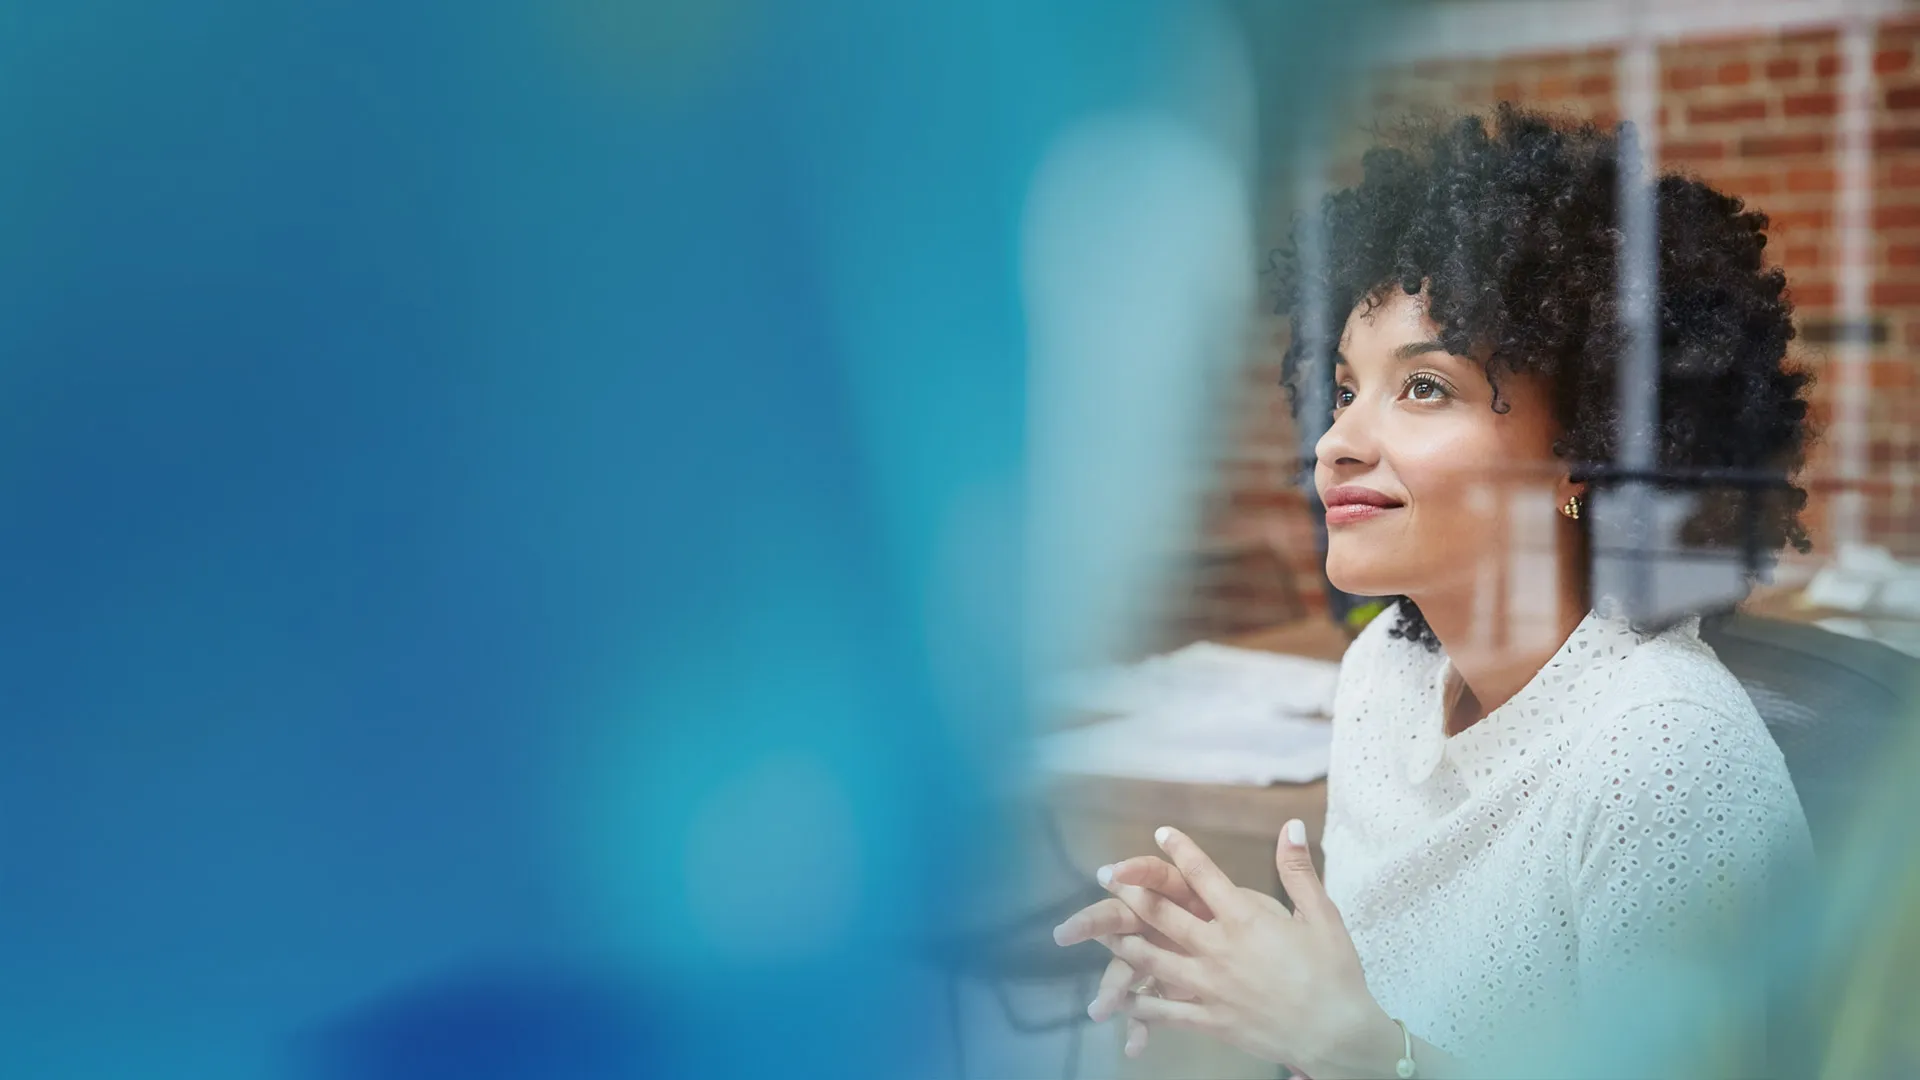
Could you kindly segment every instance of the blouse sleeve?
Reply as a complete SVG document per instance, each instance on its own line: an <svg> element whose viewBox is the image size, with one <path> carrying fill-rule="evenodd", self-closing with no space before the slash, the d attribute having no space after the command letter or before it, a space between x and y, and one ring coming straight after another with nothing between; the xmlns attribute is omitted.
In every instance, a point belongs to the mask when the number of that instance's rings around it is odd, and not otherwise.
<svg viewBox="0 0 1920 1080"><path fill-rule="evenodd" d="M1633 709L1589 739L1577 763L1587 801L1577 837L1573 895L1578 920L1579 984L1583 1003L1673 1017L1676 1008L1753 1010L1757 986L1729 959L1755 955L1756 934L1767 929L1781 885L1810 869L1810 848L1803 814L1776 745L1758 723L1741 724L1703 706L1678 701Z"/></svg>

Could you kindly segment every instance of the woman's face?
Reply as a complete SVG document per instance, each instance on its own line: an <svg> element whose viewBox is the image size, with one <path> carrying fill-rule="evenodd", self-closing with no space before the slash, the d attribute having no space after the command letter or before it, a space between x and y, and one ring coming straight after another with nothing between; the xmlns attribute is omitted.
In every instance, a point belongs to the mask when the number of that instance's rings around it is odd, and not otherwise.
<svg viewBox="0 0 1920 1080"><path fill-rule="evenodd" d="M1550 565L1566 473L1551 453L1556 431L1544 379L1503 373L1499 383L1506 412L1495 412L1493 389L1480 362L1445 352L1423 297L1390 286L1386 300L1367 313L1361 304L1347 319L1336 360L1333 423L1317 445L1316 486L1327 509L1329 579L1338 589L1360 595L1436 596L1514 578L1500 573L1503 564L1534 551Z"/></svg>

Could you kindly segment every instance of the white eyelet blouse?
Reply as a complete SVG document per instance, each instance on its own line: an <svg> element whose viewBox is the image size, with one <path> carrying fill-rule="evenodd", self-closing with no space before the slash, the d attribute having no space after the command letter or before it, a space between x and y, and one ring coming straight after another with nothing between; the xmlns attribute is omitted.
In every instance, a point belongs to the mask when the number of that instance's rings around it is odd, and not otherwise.
<svg viewBox="0 0 1920 1080"><path fill-rule="evenodd" d="M1677 992L1714 973L1685 968L1701 927L1752 926L1777 879L1811 865L1806 821L1779 750L1740 684L1698 636L1698 619L1643 637L1623 621L1590 613L1548 663L1518 695L1464 732L1444 734L1449 695L1459 678L1443 654L1387 634L1399 611L1389 610L1374 620L1347 652L1336 693L1324 844L1327 886L1361 956L1369 990L1415 1034L1490 1071L1502 1060L1537 1076L1557 1058L1605 1038L1631 1038L1637 1033L1591 1030L1613 1026L1595 1009L1618 998L1620 987L1664 986ZM1582 1061L1560 1058L1556 1064L1582 1076Z"/></svg>

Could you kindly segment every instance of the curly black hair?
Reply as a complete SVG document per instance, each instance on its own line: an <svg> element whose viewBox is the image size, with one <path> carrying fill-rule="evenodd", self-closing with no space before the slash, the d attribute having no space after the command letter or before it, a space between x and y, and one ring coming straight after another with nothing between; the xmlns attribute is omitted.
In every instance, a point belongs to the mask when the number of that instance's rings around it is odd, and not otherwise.
<svg viewBox="0 0 1920 1080"><path fill-rule="evenodd" d="M1548 378L1560 432L1554 451L1591 490L1622 479L1613 467L1623 422L1616 405L1616 376L1631 341L1620 292L1622 142L1634 136L1626 123L1610 131L1503 103L1488 116L1410 122L1363 156L1360 183L1325 197L1317 219L1296 218L1291 245L1273 254L1281 311L1292 313L1292 333L1281 370L1296 413L1320 395L1302 392L1310 372L1331 380L1330 353L1349 314L1359 304L1378 305L1393 288L1428 294L1428 310L1450 352L1484 359L1500 410L1499 375L1531 372ZM1795 332L1784 273L1763 260L1768 217L1695 178L1669 173L1630 182L1651 183L1657 242L1658 398L1657 487L1697 491L1698 507L1683 536L1690 545L1744 549L1763 573L1785 545L1810 550L1800 517L1807 493L1793 482L1810 439L1806 393L1812 377L1786 357ZM1431 629L1413 604L1402 597L1394 635L1438 647ZM1310 225L1320 231L1321 258L1303 261Z"/></svg>

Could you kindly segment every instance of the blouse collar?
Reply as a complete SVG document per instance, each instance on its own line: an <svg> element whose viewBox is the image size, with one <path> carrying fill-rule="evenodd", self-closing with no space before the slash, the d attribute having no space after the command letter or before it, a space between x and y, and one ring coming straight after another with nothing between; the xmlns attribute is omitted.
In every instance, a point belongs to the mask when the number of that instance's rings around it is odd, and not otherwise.
<svg viewBox="0 0 1920 1080"><path fill-rule="evenodd" d="M1470 791L1478 796L1505 772L1530 765L1530 760L1581 718L1575 686L1591 672L1624 659L1643 639L1621 618L1590 611L1551 658L1514 697L1464 731L1447 737L1446 722L1464 686L1451 662L1442 655L1428 671L1430 692L1420 694L1421 703L1407 748L1406 768L1409 782L1423 785L1445 760L1451 762ZM1689 620L1682 629L1695 634L1698 621Z"/></svg>

